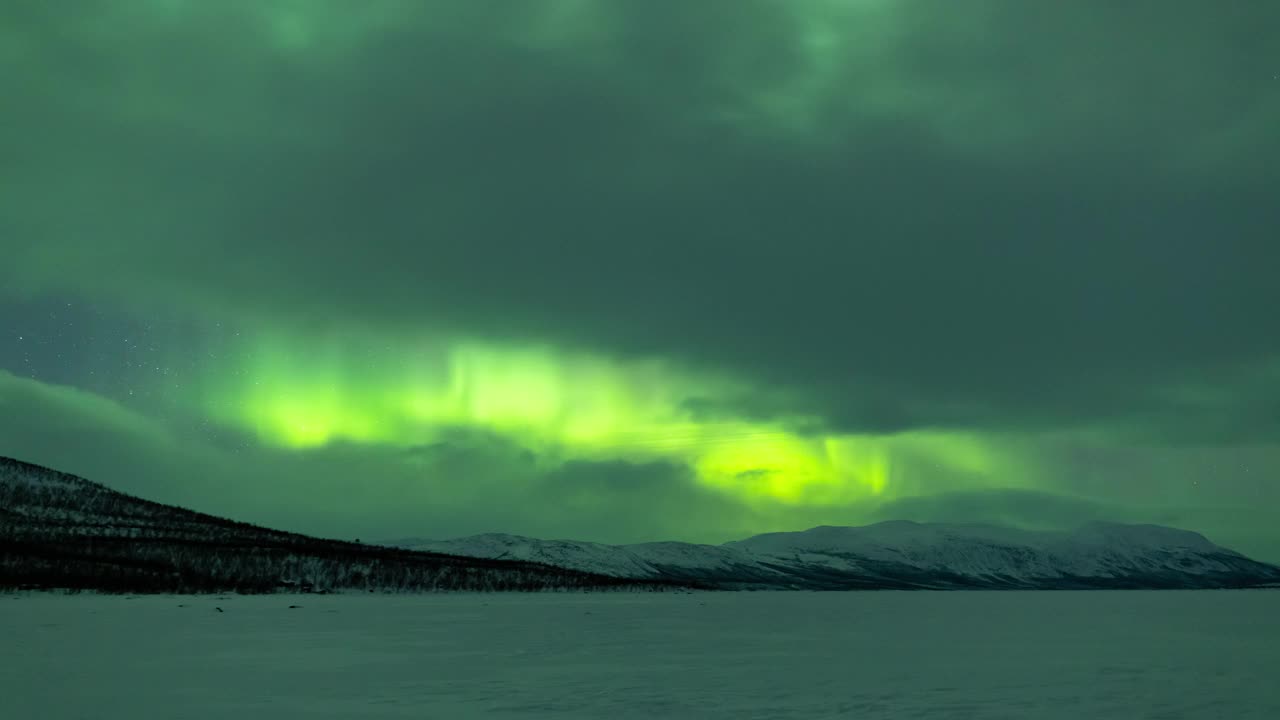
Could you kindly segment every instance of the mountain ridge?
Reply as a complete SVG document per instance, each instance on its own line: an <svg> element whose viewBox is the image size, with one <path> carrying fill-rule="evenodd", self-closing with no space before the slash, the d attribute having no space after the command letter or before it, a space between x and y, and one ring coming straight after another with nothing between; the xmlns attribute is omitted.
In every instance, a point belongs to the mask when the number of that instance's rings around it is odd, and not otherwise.
<svg viewBox="0 0 1280 720"><path fill-rule="evenodd" d="M929 523L895 520L860 527L820 526L801 531L766 533L718 545L671 542L612 545L566 540L545 540L497 533L439 541L406 539L392 542L397 546L474 556L524 559L608 575L705 583L728 588L790 589L1050 589L1260 587L1280 583L1280 567L1260 562L1215 544L1199 533L1165 526L1094 521L1068 531L1040 531L984 524Z"/></svg>

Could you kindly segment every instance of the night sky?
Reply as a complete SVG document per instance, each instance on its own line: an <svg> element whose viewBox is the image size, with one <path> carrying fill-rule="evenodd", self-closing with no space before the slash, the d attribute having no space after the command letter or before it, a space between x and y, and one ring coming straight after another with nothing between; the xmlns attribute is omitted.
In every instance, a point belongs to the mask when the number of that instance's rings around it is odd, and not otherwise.
<svg viewBox="0 0 1280 720"><path fill-rule="evenodd" d="M1067 528L1094 518L1179 525L1266 560L1280 556L1280 3L1163 0L1051 2L1020 0L5 0L0 22L0 453L87 476L128 492L274 526L346 538L443 537L492 531L615 542L667 539L718 542L760 532L898 518Z"/></svg>

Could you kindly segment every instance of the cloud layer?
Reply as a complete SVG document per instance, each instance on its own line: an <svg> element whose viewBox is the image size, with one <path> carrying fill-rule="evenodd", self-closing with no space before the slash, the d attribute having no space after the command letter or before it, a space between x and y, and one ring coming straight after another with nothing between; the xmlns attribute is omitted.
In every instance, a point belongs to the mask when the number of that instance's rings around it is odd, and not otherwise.
<svg viewBox="0 0 1280 720"><path fill-rule="evenodd" d="M429 4L247 3L87 3L79 15L36 2L10 6L7 26L23 71L11 121L4 235L18 244L10 281L39 288L114 293L144 305L164 298L276 322L362 323L547 341L731 367L791 388L752 412L816 405L843 429L895 430L923 425L1069 423L1163 408L1152 389L1274 362L1280 341L1264 324L1280 297L1270 272L1279 208L1273 201L1280 97L1264 32L1279 11L1259 6L1223 13L1199 3L1161 3L1158 13L1075 3L1033 10L1022 3L770 2L755 0L598 4L551 0L497 8L471 1Z"/></svg>
<svg viewBox="0 0 1280 720"><path fill-rule="evenodd" d="M539 505L544 528L576 527L566 507L613 521L592 526L650 535L622 510L631 496L660 497L651 510L679 526L749 527L759 512L706 484L696 461L667 455L586 456L538 447L529 465L530 433L505 433L479 470L441 466L440 432L362 438L353 421L411 386L372 377L391 357L414 363L475 342L520 354L547 347L566 388L582 367L563 358L585 356L607 368L658 363L665 393L652 393L628 371L581 382L663 397L665 413L699 424L785 432L788 442L823 443L825 438L963 437L995 458L974 479L958 479L957 451L906 453L914 477L897 496L1030 487L1155 508L1181 503L1191 482L1210 484L1225 507L1245 507L1264 494L1244 468L1274 468L1280 401L1280 333L1273 332L1280 219L1280 83L1275 78L1280 7L1260 2L1223 9L1200 2L1028 4L1019 0L740 0L596 2L577 0L295 1L291 0L15 1L0 9L0 80L8 90L0 144L0 301L59 298L123 308L129 324L167 312L219 330L198 353L185 330L157 341L185 375L163 412L279 441L253 397L336 418L306 453L253 445L254 461L297 471L320 458L376 468L379 492L395 493L424 472L481 477L564 499ZM99 392L152 423L158 409L52 355L44 375ZM9 401L22 412L47 400L119 428L114 409L29 387ZM13 444L74 465L109 448L67 450L62 424ZM591 489L590 476L614 476L613 496ZM464 429L482 435L501 429L467 415ZM1169 466L1187 453L1221 465ZM800 519L801 509L775 509L768 522ZM217 461L208 486L238 472ZM754 457L734 465L750 483ZM272 367L272 355L306 359Z"/></svg>

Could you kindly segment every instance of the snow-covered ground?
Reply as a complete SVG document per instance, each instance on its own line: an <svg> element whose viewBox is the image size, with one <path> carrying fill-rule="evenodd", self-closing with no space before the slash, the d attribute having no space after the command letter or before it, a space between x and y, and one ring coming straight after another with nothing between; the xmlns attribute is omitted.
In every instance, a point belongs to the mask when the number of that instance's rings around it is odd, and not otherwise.
<svg viewBox="0 0 1280 720"><path fill-rule="evenodd" d="M556 594L526 595L143 597L0 595L0 718L18 720L385 718L830 718L1166 718L1280 719L1280 591L1105 592Z"/></svg>

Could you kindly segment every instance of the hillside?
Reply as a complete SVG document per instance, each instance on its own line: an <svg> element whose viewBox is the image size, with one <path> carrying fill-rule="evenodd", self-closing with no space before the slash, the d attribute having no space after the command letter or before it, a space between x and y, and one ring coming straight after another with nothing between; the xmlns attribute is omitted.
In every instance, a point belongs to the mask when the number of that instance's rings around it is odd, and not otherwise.
<svg viewBox="0 0 1280 720"><path fill-rule="evenodd" d="M7 458L0 458L0 587L90 589L115 592L248 592L349 590L409 592L437 590L535 590L639 587L658 588L664 583L647 580L633 581L533 563L447 555L329 540L273 530L132 497L76 476Z"/></svg>
<svg viewBox="0 0 1280 720"><path fill-rule="evenodd" d="M985 589L1228 588L1259 587L1280 583L1280 569L1218 546L1196 533L1158 526L1093 523L1071 532L1040 532L991 526L930 524L896 521L861 527L819 527L801 532L769 533L716 546L673 542L615 546L569 541L546 541L507 535L486 535L443 541L398 541L399 546L478 557L530 560L606 575L699 583L727 588L817 589Z"/></svg>

